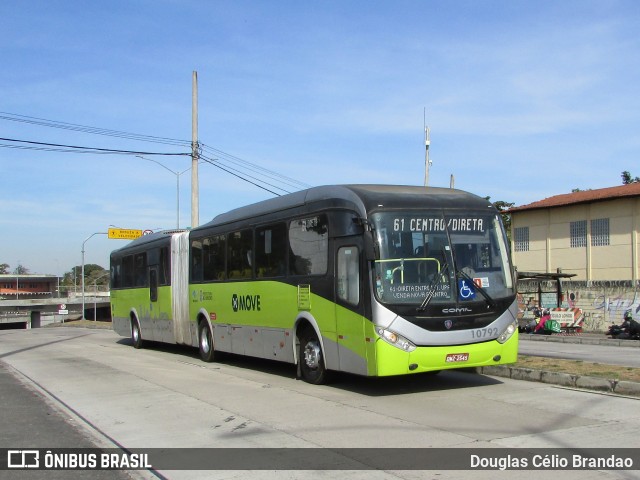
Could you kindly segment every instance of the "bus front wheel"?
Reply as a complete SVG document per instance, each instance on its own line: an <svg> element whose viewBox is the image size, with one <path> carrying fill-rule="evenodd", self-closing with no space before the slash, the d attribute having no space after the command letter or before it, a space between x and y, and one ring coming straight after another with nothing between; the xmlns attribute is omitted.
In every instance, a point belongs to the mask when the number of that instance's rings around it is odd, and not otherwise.
<svg viewBox="0 0 640 480"><path fill-rule="evenodd" d="M214 347L214 342L212 333L210 328L207 322L204 321L200 323L199 332L199 348L200 358L205 362L213 362L216 358L216 353Z"/></svg>
<svg viewBox="0 0 640 480"><path fill-rule="evenodd" d="M319 340L313 328L307 327L302 333L300 337L300 350L299 359L301 376L307 383L318 385L327 383L329 379L329 373L325 366L323 351Z"/></svg>

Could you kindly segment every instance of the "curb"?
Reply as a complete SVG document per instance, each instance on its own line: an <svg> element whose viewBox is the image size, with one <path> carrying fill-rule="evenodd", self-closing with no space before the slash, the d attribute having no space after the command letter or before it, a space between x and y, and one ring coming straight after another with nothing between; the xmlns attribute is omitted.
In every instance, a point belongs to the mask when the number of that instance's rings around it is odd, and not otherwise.
<svg viewBox="0 0 640 480"><path fill-rule="evenodd" d="M565 373L506 366L487 366L485 367L479 367L475 370L481 374L493 376L504 377L516 380L533 381L566 387L580 389L592 390L601 392L627 396L640 397L640 383L599 377L595 377L580 375L574 375Z"/></svg>

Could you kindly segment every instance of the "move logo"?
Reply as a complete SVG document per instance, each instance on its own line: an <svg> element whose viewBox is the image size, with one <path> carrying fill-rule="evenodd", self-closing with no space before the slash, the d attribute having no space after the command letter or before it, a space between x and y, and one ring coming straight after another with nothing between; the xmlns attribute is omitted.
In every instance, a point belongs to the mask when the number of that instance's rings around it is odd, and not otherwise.
<svg viewBox="0 0 640 480"><path fill-rule="evenodd" d="M261 311L261 300L260 295L241 295L233 294L232 299L232 307L234 312L243 311Z"/></svg>

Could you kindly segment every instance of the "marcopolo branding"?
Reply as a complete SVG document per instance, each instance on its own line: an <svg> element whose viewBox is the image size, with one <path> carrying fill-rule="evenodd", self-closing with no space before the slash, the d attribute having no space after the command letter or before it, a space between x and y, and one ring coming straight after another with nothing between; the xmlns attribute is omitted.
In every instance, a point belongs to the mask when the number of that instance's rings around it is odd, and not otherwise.
<svg viewBox="0 0 640 480"><path fill-rule="evenodd" d="M473 310L469 308L465 307L456 307L454 308L446 308L441 311L444 313L468 313L473 312Z"/></svg>
<svg viewBox="0 0 640 480"><path fill-rule="evenodd" d="M232 294L232 307L234 312L243 311L261 311L261 295L244 295Z"/></svg>

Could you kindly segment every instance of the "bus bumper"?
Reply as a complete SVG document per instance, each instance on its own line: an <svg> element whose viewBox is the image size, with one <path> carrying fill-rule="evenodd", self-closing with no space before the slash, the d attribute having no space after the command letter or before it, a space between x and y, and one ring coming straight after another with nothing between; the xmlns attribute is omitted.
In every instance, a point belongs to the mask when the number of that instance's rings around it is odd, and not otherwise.
<svg viewBox="0 0 640 480"><path fill-rule="evenodd" d="M387 376L453 369L499 365L517 362L518 346L518 336L517 332L503 344L495 340L480 343L448 346L429 346L417 347L413 352L407 352L391 345L380 339L376 341L375 347L376 351L376 365L377 371L372 375Z"/></svg>

